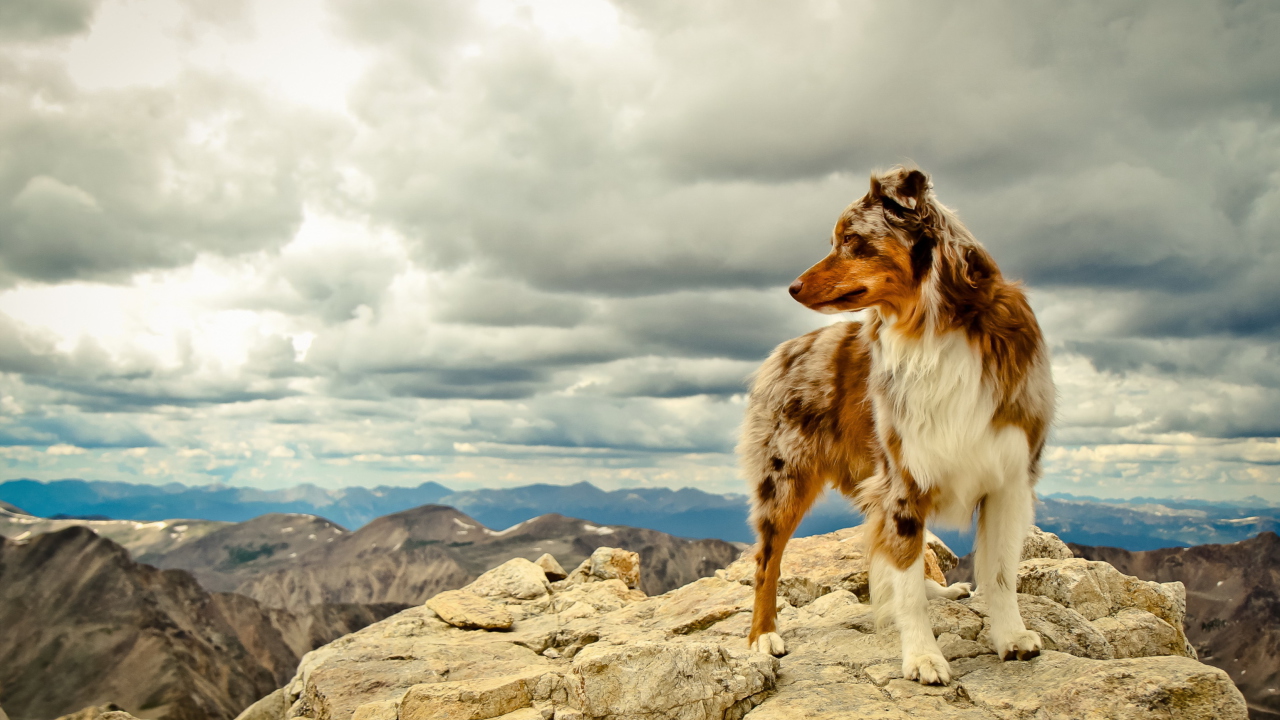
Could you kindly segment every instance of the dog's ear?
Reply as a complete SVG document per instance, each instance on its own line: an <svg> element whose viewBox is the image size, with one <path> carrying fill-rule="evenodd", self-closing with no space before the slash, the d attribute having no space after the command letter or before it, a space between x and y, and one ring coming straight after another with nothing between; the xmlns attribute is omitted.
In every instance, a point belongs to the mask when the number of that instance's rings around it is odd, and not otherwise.
<svg viewBox="0 0 1280 720"><path fill-rule="evenodd" d="M871 196L887 205L892 204L906 210L917 210L925 201L932 184L921 170L897 167L881 174L871 176ZM891 211L898 209L890 207Z"/></svg>

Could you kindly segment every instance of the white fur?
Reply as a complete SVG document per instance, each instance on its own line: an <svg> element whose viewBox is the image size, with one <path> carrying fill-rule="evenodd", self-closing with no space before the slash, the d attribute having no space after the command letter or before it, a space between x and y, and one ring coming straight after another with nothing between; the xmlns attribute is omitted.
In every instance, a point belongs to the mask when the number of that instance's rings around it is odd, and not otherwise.
<svg viewBox="0 0 1280 720"><path fill-rule="evenodd" d="M878 555L872 558L870 572L872 597L877 606L877 620L882 621L891 614L900 634L903 660L902 669L905 678L928 684L947 684L950 679L949 666L933 634L927 611L928 602L924 574L924 561L922 555L907 570L899 570L885 557Z"/></svg>
<svg viewBox="0 0 1280 720"><path fill-rule="evenodd" d="M1032 519L1030 464L1031 452L1025 431L1013 426L995 428L996 390L984 376L982 358L963 332L925 333L921 339L907 337L896 330L890 317L872 347L872 386L877 430L884 444L891 429L901 440L901 461L922 492L936 491L934 509L940 521L955 526L967 526L980 503L984 520L976 548L977 582L988 602L992 641L1000 657L1028 657L1041 649L1040 636L1025 629L1016 601L1016 569L1023 540ZM882 617L892 614L902 636L904 677L926 683L949 682L949 671L931 631L927 613L928 598L967 595L968 587L945 588L923 578L923 557L905 572L881 557L871 565L872 589ZM1032 383L1047 369L1033 368ZM1052 404L1051 395L1036 399Z"/></svg>
<svg viewBox="0 0 1280 720"><path fill-rule="evenodd" d="M940 523L966 528L980 498L1008 484L1027 484L1030 452L1025 432L1015 427L995 428L991 423L996 406L993 390L984 379L982 359L963 332L927 333L919 339L905 337L889 322L881 327L878 343L871 343L873 387L883 389L873 392L876 420L882 441L891 427L901 439L902 461L922 492L937 490L934 507Z"/></svg>

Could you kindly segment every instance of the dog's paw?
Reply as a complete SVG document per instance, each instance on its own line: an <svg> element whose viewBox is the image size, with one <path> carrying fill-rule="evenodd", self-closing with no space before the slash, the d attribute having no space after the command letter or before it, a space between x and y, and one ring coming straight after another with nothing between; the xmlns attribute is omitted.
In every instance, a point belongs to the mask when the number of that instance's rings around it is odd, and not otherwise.
<svg viewBox="0 0 1280 720"><path fill-rule="evenodd" d="M913 655L908 655L903 662L903 676L909 680L918 680L921 684L930 685L944 685L949 683L951 676L948 662L942 655L935 653L924 653Z"/></svg>
<svg viewBox="0 0 1280 720"><path fill-rule="evenodd" d="M1004 661L1017 660L1029 660L1040 655L1043 645L1040 635L1034 631L1022 630L1016 632L1009 638L1002 642L998 642L995 648L996 652Z"/></svg>
<svg viewBox="0 0 1280 720"><path fill-rule="evenodd" d="M759 652L779 657L786 654L785 644L782 638L775 632L770 632L760 636L752 643L751 648Z"/></svg>
<svg viewBox="0 0 1280 720"><path fill-rule="evenodd" d="M972 596L972 583L954 583L943 589L941 596L951 600L958 600Z"/></svg>

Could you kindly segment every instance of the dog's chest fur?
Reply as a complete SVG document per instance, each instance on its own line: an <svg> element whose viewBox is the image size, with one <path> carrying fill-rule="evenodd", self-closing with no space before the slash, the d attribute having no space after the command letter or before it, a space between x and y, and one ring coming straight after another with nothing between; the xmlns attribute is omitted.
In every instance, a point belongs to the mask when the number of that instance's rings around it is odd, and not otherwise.
<svg viewBox="0 0 1280 720"><path fill-rule="evenodd" d="M904 336L887 323L879 327L878 337L870 342L872 359L870 383L879 440L885 446L892 432L900 439L900 459L922 492L935 491L935 507L945 521L949 515L958 523L966 522L973 508L984 494L1017 476L1019 468L1025 468L1029 451L1024 433L1010 427L996 428L992 422L996 407L995 390L984 376L983 359L961 330L913 338Z"/></svg>

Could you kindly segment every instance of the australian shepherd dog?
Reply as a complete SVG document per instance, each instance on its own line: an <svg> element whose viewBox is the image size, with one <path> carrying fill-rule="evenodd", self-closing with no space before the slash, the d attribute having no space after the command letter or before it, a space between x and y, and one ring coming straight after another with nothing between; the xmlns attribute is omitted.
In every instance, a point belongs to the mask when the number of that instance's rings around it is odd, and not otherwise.
<svg viewBox="0 0 1280 720"><path fill-rule="evenodd" d="M866 310L864 321L834 324L781 344L758 371L752 386L738 453L746 476L754 484L752 522L759 537L750 646L780 656L786 648L776 629L776 592L783 549L814 500L828 484L853 499L866 518L871 594L880 621L893 619L901 635L904 677L928 684L948 683L951 672L931 629L926 609L930 598L968 596L968 584L945 586L925 578L923 552L927 521L967 528L977 512L975 580L987 604L993 650L1005 660L1033 658L1043 648L1039 635L1025 628L1016 600L1017 565L1023 541L1033 518L1034 488L1055 399L1048 352L1021 285L1004 279L992 258L950 210L936 201L929 178L919 170L898 167L871 177L869 193L843 211L832 233L830 253L789 286L794 299L823 314Z"/></svg>

